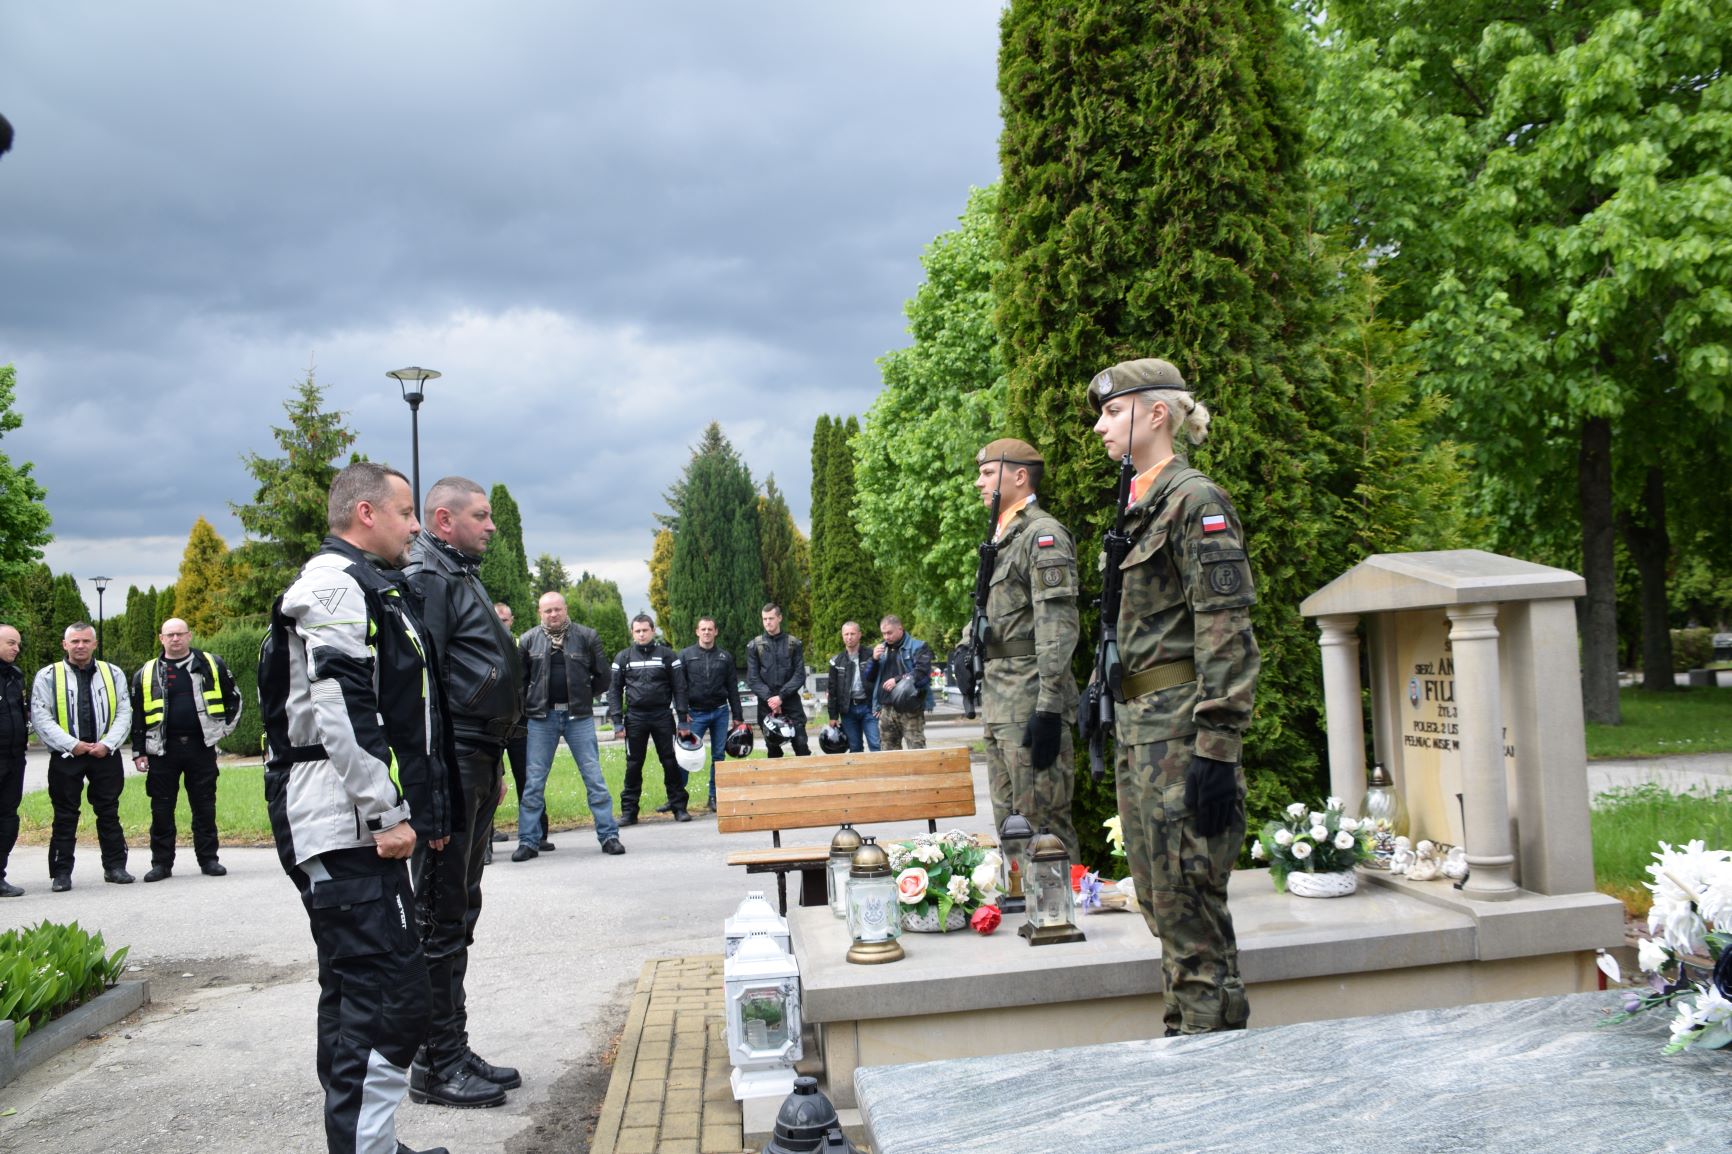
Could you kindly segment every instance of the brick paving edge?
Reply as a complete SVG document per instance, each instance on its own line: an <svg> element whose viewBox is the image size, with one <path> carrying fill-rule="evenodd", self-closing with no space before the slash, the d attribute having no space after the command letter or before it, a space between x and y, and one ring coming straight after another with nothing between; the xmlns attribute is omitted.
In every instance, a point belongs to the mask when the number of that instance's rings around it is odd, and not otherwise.
<svg viewBox="0 0 1732 1154"><path fill-rule="evenodd" d="M614 1154L623 1116L657 970L661 959L652 959L645 962L631 1000L610 1076L608 1088L598 1119L589 1154Z"/></svg>

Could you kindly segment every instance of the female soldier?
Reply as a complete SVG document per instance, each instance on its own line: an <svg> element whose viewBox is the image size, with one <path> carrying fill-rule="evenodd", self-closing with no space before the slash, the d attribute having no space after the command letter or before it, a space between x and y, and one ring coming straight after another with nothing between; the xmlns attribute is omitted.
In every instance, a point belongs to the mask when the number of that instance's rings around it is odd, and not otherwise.
<svg viewBox="0 0 1732 1154"><path fill-rule="evenodd" d="M1202 443L1211 417L1191 395L1176 367L1161 359L1138 359L1103 370L1089 385L1088 400L1099 417L1094 427L1114 461L1130 453L1134 470L1126 521L1131 546L1122 567L1123 586L1118 631L1123 673L1116 723L1118 808L1139 905L1162 946L1166 1034L1244 1028L1248 1014L1227 898L1228 879L1245 837L1241 740L1250 719L1260 660L1249 618L1255 598L1239 517L1226 494L1173 450L1177 429L1192 443Z"/></svg>

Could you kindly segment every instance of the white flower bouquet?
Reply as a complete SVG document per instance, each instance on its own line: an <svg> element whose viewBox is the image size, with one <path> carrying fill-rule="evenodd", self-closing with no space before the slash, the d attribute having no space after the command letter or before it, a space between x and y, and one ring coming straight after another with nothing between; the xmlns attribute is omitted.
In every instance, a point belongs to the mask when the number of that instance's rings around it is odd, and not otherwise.
<svg viewBox="0 0 1732 1154"><path fill-rule="evenodd" d="M887 849L891 867L896 873L899 902L904 913L916 915L935 914L938 927L946 927L952 909L959 908L968 916L984 905L996 905L1000 858L997 850L978 846L971 835L959 829L940 835L923 835L909 841L890 843Z"/></svg>
<svg viewBox="0 0 1732 1154"><path fill-rule="evenodd" d="M1672 1007L1671 1039L1662 1052L1670 1055L1691 1047L1718 1049L1732 1043L1732 951L1727 948L1732 942L1732 851L1706 849L1703 840L1694 840L1678 849L1663 841L1648 872L1654 880L1646 885L1654 895L1647 928L1656 936L1639 944L1638 965L1649 976L1646 989L1630 989L1622 1011L1608 1021L1621 1022L1659 1006ZM1603 955L1601 966L1615 981L1620 977L1615 960Z"/></svg>
<svg viewBox="0 0 1732 1154"><path fill-rule="evenodd" d="M1273 881L1279 892L1286 892L1286 878L1292 872L1323 873L1344 872L1372 857L1374 847L1374 829L1345 814L1342 799L1332 796L1326 800L1321 810L1313 810L1303 803L1295 802L1287 808L1284 819L1268 822L1252 846L1251 855L1254 860L1269 861Z"/></svg>

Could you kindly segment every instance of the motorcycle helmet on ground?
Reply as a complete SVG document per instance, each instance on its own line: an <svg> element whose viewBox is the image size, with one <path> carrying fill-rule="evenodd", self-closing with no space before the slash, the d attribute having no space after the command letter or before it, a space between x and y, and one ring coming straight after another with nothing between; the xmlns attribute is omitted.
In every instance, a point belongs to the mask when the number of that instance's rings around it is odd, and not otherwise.
<svg viewBox="0 0 1732 1154"><path fill-rule="evenodd" d="M897 713L910 715L924 711L924 694L919 690L915 675L911 673L905 675L898 680L889 695L888 705Z"/></svg>
<svg viewBox="0 0 1732 1154"><path fill-rule="evenodd" d="M768 714L760 720L767 740L774 746L786 742L791 742L795 736L796 730L792 722L780 715Z"/></svg>
<svg viewBox="0 0 1732 1154"><path fill-rule="evenodd" d="M819 744L823 752L827 754L835 754L848 752L848 744L846 736L838 723L832 722L821 729L818 736Z"/></svg>
<svg viewBox="0 0 1732 1154"><path fill-rule="evenodd" d="M680 731L675 734L674 746L675 758L680 768L688 773L700 772L704 768L706 761L705 743L695 734L689 731Z"/></svg>
<svg viewBox="0 0 1732 1154"><path fill-rule="evenodd" d="M725 741L725 751L727 756L731 758L747 758L751 755L754 745L754 739L751 729L745 725L741 725L732 730L728 735Z"/></svg>

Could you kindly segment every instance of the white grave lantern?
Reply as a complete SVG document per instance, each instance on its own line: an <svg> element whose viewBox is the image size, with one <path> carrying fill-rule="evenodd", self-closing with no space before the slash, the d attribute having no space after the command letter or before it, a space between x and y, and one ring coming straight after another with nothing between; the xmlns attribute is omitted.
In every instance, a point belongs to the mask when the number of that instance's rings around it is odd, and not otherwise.
<svg viewBox="0 0 1732 1154"><path fill-rule="evenodd" d="M724 984L727 1010L726 1027L732 1073L731 1082L735 1099L786 1096L793 1088L795 1062L802 1058L802 1024L799 977L795 961L768 935L754 932L744 939L735 953L724 961Z"/></svg>
<svg viewBox="0 0 1732 1154"><path fill-rule="evenodd" d="M762 891L750 891L731 917L724 921L725 947L724 958L731 958L747 936L753 933L766 934L775 940L784 953L792 953L790 932L786 919L777 914Z"/></svg>
<svg viewBox="0 0 1732 1154"><path fill-rule="evenodd" d="M846 891L854 853L862 843L861 835L848 823L843 823L832 839L827 866L827 893L830 909L834 916L845 919L847 915L847 898Z"/></svg>

